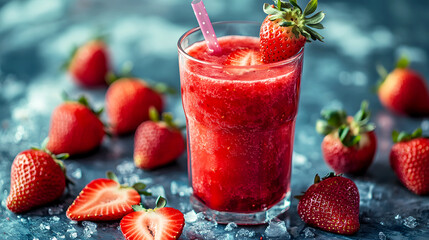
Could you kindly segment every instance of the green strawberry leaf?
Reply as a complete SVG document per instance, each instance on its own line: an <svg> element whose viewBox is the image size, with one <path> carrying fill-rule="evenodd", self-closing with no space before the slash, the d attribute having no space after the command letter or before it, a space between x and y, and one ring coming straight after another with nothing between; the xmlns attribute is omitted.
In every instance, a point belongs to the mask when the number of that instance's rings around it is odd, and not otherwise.
<svg viewBox="0 0 429 240"><path fill-rule="evenodd" d="M63 160L67 159L70 155L67 153L60 153L62 154L55 155L55 159L62 160Z"/></svg>
<svg viewBox="0 0 429 240"><path fill-rule="evenodd" d="M149 109L149 117L151 121L158 122L160 121L159 114L157 110L154 106L151 106Z"/></svg>
<svg viewBox="0 0 429 240"><path fill-rule="evenodd" d="M145 211L146 209L140 204L138 205L132 205L132 209L137 212L138 211Z"/></svg>
<svg viewBox="0 0 429 240"><path fill-rule="evenodd" d="M343 110L322 110L321 115L323 119L327 121L328 125L337 128L346 123L347 115L347 113Z"/></svg>
<svg viewBox="0 0 429 240"><path fill-rule="evenodd" d="M161 196L160 195L156 201L156 208L162 208L166 206L167 202L167 200Z"/></svg>
<svg viewBox="0 0 429 240"><path fill-rule="evenodd" d="M114 181L119 183L119 181L117 177L112 171L108 171L107 173L106 171L106 175L108 179L113 180L114 180Z"/></svg>
<svg viewBox="0 0 429 240"><path fill-rule="evenodd" d="M317 0L310 0L305 9L304 10L304 16L306 16L312 14L317 8L318 3Z"/></svg>
<svg viewBox="0 0 429 240"><path fill-rule="evenodd" d="M354 146L358 144L361 138L361 136L359 135L354 136L351 131L350 127L346 126L341 126L338 130L338 132L340 140L344 146L349 147Z"/></svg>
<svg viewBox="0 0 429 240"><path fill-rule="evenodd" d="M295 23L291 21L282 21L279 25L283 27L287 27L295 25Z"/></svg>
<svg viewBox="0 0 429 240"><path fill-rule="evenodd" d="M361 125L365 124L369 121L370 117L370 112L368 109L368 105L369 107L368 101L364 100L361 104L361 106L360 110L356 113L354 117L354 121Z"/></svg>
<svg viewBox="0 0 429 240"><path fill-rule="evenodd" d="M321 23L317 23L315 24L308 24L306 25L312 28L319 29L324 29L324 27Z"/></svg>
<svg viewBox="0 0 429 240"><path fill-rule="evenodd" d="M404 55L402 56L398 59L398 60L396 64L396 68L398 68L402 69L407 68L410 64L410 60Z"/></svg>
<svg viewBox="0 0 429 240"><path fill-rule="evenodd" d="M302 13L302 10L300 6L298 5L296 0L290 0L290 4L295 8L299 9L300 13Z"/></svg>
<svg viewBox="0 0 429 240"><path fill-rule="evenodd" d="M403 132L399 132L395 130L392 133L392 139L394 143L405 142L422 137L422 133L423 133L421 128L417 128L414 132L410 134L406 132L402 131Z"/></svg>
<svg viewBox="0 0 429 240"><path fill-rule="evenodd" d="M137 183L136 183L131 187L133 188L140 194L142 194L146 196L151 196L152 194L144 190L146 188L146 184L139 182Z"/></svg>
<svg viewBox="0 0 429 240"><path fill-rule="evenodd" d="M307 18L305 18L305 23L308 24L316 24L321 22L325 17L325 13L324 13L321 11L317 13L311 17Z"/></svg>
<svg viewBox="0 0 429 240"><path fill-rule="evenodd" d="M318 120L316 123L316 131L320 134L324 135L328 135L329 134L335 130L335 127L332 126L328 124L328 122L324 120Z"/></svg>
<svg viewBox="0 0 429 240"><path fill-rule="evenodd" d="M269 4L268 3L264 3L263 7L263 11L268 15L277 15L275 14L279 13L278 9L274 8Z"/></svg>

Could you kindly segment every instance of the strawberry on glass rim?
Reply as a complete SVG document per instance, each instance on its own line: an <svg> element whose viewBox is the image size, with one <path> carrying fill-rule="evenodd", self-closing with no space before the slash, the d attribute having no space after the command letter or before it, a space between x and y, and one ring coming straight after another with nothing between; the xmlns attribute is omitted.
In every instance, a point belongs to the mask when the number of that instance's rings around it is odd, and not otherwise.
<svg viewBox="0 0 429 240"><path fill-rule="evenodd" d="M288 59L298 53L307 42L316 41L316 40L323 41L323 37L311 28L322 29L324 28L321 22L325 16L324 12L319 12L310 17L311 14L314 13L317 7L317 0L311 0L303 11L298 5L296 0L290 0L290 4L279 0L274 0L276 6L265 3L263 7L264 12L268 15L263 22L260 29L259 49L245 48L240 48L229 54L223 65L228 66L250 66L261 65L265 63L272 63ZM227 73L240 75L253 70L250 69L228 68Z"/></svg>
<svg viewBox="0 0 429 240"><path fill-rule="evenodd" d="M296 0L289 0L289 3L278 0L274 0L276 6L265 3L263 7L264 12L268 15L263 22L260 31L260 49L262 57L262 61L265 63L271 63L281 61L290 58L300 51L306 42L317 41L323 41L324 37L311 28L319 29L323 29L324 27L321 23L325 16L324 12L319 12L311 16L317 8L318 2L317 0L310 0L304 10L298 5Z"/></svg>

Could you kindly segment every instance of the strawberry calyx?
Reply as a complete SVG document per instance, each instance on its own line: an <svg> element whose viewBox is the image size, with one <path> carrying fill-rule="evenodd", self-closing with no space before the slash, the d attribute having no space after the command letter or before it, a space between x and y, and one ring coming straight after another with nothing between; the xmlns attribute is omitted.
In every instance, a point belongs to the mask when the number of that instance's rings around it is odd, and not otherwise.
<svg viewBox="0 0 429 240"><path fill-rule="evenodd" d="M353 118L348 117L347 113L343 110L324 110L320 113L322 118L316 122L316 131L323 135L328 135L332 133L338 132L338 136L340 140L344 146L349 147L356 146L360 142L362 134L373 131L375 129L375 125L369 122L370 118L370 112L368 109L368 101L363 101L360 109Z"/></svg>
<svg viewBox="0 0 429 240"><path fill-rule="evenodd" d="M392 138L394 143L405 142L415 139L423 137L421 128L418 128L413 132L411 134L404 131L400 132L395 130L392 132Z"/></svg>
<svg viewBox="0 0 429 240"><path fill-rule="evenodd" d="M157 210L158 209L165 207L167 204L167 200L161 196L159 196L156 201L156 207L152 209L146 208L141 204L137 205L132 205L133 210L137 212L138 211L152 212Z"/></svg>
<svg viewBox="0 0 429 240"><path fill-rule="evenodd" d="M108 171L107 173L106 171L106 177L111 180L112 180L120 184L120 185L120 188L128 189L131 188L135 189L138 193L147 196L151 196L152 194L144 190L146 188L146 184L140 182L136 183L131 186L125 183L126 184L121 184L120 183L118 178L117 177L112 171Z"/></svg>
<svg viewBox="0 0 429 240"><path fill-rule="evenodd" d="M266 14L270 15L269 20L274 21L280 20L279 25L283 27L292 27L292 32L298 40L299 35L305 36L307 42L315 41L319 41L323 42L324 37L311 28L320 29L324 29L324 27L321 23L326 14L320 11L312 16L309 16L314 13L317 8L318 2L317 0L310 0L304 10L298 5L296 0L289 0L289 3L278 0L274 0L275 6L265 3L263 6L263 10Z"/></svg>
<svg viewBox="0 0 429 240"><path fill-rule="evenodd" d="M173 116L171 113L167 112L162 113L162 118L160 118L160 116L157 110L154 106L151 106L149 109L149 119L154 122L157 122L165 124L168 128L175 130L179 130L180 129L175 121Z"/></svg>
<svg viewBox="0 0 429 240"><path fill-rule="evenodd" d="M329 172L329 173L324 176L326 177L320 178L320 177L317 173L314 178L313 185L317 184L324 180L334 177L340 177L343 175L341 174L336 174L333 172ZM298 195L293 197L297 199L300 200L301 200L305 193L306 192L302 192L302 195Z"/></svg>
<svg viewBox="0 0 429 240"><path fill-rule="evenodd" d="M380 78L379 79L376 84L375 88L377 91L380 87L385 81L389 73L386 68L382 65L381 64L377 64L376 66L376 70ZM405 69L409 67L410 63L410 61L408 57L404 55L402 55L397 61L395 67L395 69Z"/></svg>
<svg viewBox="0 0 429 240"><path fill-rule="evenodd" d="M63 91L62 94L63 101L68 102L76 102L81 104L85 106L91 110L98 118L104 110L104 108L102 107L98 109L95 109L91 107L87 98L83 95L81 95L78 99L74 99L70 98L70 96L66 93L68 92Z"/></svg>
<svg viewBox="0 0 429 240"><path fill-rule="evenodd" d="M113 71L109 71L106 76L105 80L108 85L110 85L114 82L120 79L125 78L129 78L133 77L132 71L134 67L133 63L131 61L127 61L122 64L122 68L120 72L121 73L116 73Z"/></svg>

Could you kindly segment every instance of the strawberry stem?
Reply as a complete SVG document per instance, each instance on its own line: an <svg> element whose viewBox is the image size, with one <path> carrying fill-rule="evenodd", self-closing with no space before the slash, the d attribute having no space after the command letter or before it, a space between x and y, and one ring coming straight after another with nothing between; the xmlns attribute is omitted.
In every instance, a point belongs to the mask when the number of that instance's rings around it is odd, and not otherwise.
<svg viewBox="0 0 429 240"><path fill-rule="evenodd" d="M159 122L160 120L159 114L157 110L154 106L151 106L149 109L149 117L151 121L155 122Z"/></svg>
<svg viewBox="0 0 429 240"><path fill-rule="evenodd" d="M403 69L407 68L410 64L410 61L407 56L403 55L398 59L398 60L396 64L396 68Z"/></svg>

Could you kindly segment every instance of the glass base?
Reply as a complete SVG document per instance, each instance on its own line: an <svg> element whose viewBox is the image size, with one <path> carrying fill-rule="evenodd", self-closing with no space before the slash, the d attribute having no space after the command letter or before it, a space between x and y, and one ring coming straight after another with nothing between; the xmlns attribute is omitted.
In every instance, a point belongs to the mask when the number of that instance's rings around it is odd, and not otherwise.
<svg viewBox="0 0 429 240"><path fill-rule="evenodd" d="M244 213L226 212L213 210L208 207L195 197L191 195L191 203L196 212L202 212L208 220L213 220L220 224L227 224L233 222L239 225L257 225L264 224L275 218L289 209L290 205L290 192L288 192L284 199L283 199L275 205L268 209L263 211L251 213Z"/></svg>

